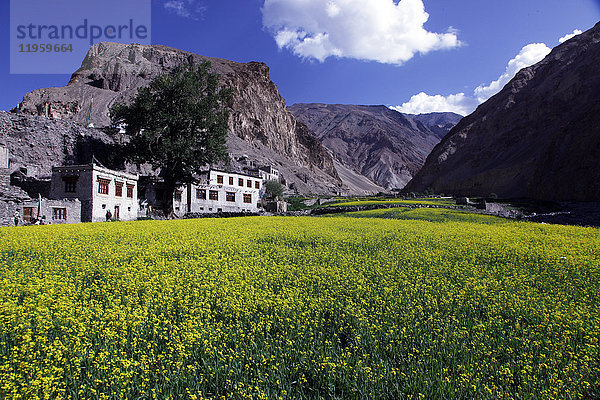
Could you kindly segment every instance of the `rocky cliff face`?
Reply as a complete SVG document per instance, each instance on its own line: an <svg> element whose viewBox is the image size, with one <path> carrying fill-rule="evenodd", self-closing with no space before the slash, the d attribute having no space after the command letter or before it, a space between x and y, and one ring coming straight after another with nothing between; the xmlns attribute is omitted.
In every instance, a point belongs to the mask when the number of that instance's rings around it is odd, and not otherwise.
<svg viewBox="0 0 600 400"><path fill-rule="evenodd" d="M267 155L275 155L274 166L280 168L288 182L293 183L301 193L335 193L340 191L342 186L331 157L327 151L305 126L286 110L286 105L269 75L269 69L265 64L254 62L243 64L220 59L210 58L163 46L128 45L103 42L92 46L81 67L72 76L66 87L40 89L25 95L18 109L20 113L54 118L78 123L87 126L104 127L110 125L109 108L116 102L125 102L137 93L137 89L147 84L156 76L170 71L179 65L207 61L211 62L212 70L220 75L223 83L234 88L234 100L229 123L230 130L228 142L237 142L235 152L242 152L253 158L268 160Z"/></svg>
<svg viewBox="0 0 600 400"><path fill-rule="evenodd" d="M428 154L447 132L460 120L461 116L451 113L438 113L419 115L409 115L400 113L383 106L331 105L319 104L295 104L288 109L312 130L323 144L329 149L337 160L349 169L367 177L377 184L387 189L402 188L422 166Z"/></svg>
<svg viewBox="0 0 600 400"><path fill-rule="evenodd" d="M488 195L492 193L508 198L524 197L538 199L587 201L600 199L600 24L555 48L544 60L519 72L500 92L478 107L476 111L462 120L430 154L424 167L406 187L407 191L422 191L431 186L436 192L470 195Z"/></svg>
<svg viewBox="0 0 600 400"><path fill-rule="evenodd" d="M27 175L38 177L51 176L52 166L91 162L94 155L101 161L108 161L112 159L115 144L119 142L120 137L108 135L98 129L87 129L73 122L49 119L32 115L0 112L0 144L9 150L10 170L11 172L22 168L27 171Z"/></svg>

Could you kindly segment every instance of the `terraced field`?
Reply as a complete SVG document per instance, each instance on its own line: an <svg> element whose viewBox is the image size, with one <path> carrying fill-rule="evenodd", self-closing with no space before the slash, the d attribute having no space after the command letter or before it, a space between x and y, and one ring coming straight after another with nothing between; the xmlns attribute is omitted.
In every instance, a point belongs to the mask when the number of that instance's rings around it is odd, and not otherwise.
<svg viewBox="0 0 600 400"><path fill-rule="evenodd" d="M273 217L68 225L0 229L0 399L125 399L356 398L596 398L600 396L600 251L599 229L512 222L479 215L473 219L444 210L415 210L397 214L400 219L335 217Z"/></svg>

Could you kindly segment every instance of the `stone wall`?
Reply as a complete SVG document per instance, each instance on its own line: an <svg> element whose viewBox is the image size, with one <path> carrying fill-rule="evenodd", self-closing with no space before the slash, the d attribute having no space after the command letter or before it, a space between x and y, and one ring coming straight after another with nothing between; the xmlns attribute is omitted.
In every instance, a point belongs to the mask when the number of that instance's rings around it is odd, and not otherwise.
<svg viewBox="0 0 600 400"><path fill-rule="evenodd" d="M33 217L37 219L44 217L45 221L52 224L78 223L81 222L81 211L82 207L80 201L76 199L50 200L46 199L42 199L38 215L38 200L34 200L23 202L18 205L22 219L25 215L25 208L31 208L33 212Z"/></svg>
<svg viewBox="0 0 600 400"><path fill-rule="evenodd" d="M29 199L29 196L21 189L10 185L10 177L8 169L0 168L0 226L9 226L14 225L14 213L22 202Z"/></svg>
<svg viewBox="0 0 600 400"><path fill-rule="evenodd" d="M0 198L0 226L14 226L14 212L18 209L19 203L12 201L5 201Z"/></svg>

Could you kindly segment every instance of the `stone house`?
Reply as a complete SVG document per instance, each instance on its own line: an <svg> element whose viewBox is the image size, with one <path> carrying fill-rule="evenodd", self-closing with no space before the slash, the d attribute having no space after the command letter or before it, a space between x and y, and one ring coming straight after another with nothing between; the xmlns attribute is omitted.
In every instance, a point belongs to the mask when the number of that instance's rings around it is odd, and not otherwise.
<svg viewBox="0 0 600 400"><path fill-rule="evenodd" d="M19 204L21 217L24 223L31 223L36 219L38 220L43 218L47 223L56 224L71 224L81 222L81 202L77 199L52 200L41 198L25 201Z"/></svg>
<svg viewBox="0 0 600 400"><path fill-rule="evenodd" d="M50 197L54 199L79 199L81 203L81 220L85 222L91 222L106 221L106 212L110 210L113 219L124 220L135 220L138 216L138 175L112 170L93 163L82 165L53 167L50 193Z"/></svg>
<svg viewBox="0 0 600 400"><path fill-rule="evenodd" d="M254 213L259 211L259 204L263 183L263 179L257 176L236 172L228 172L215 169L210 169L197 177L197 182L193 184L183 185L176 190L173 197L173 203L174 213L180 218L189 213L217 213L222 212L241 213L245 212ZM140 184L141 209L140 216L145 215L151 206L153 209L162 208L165 202L164 183L160 177L142 177Z"/></svg>
<svg viewBox="0 0 600 400"><path fill-rule="evenodd" d="M22 188L11 185L11 179L9 167L9 153L6 147L0 145L0 226L13 226L15 212L19 212L20 218L19 225L31 223L36 219L40 219L45 216L46 223L75 223L80 222L81 214L81 204L78 199L70 200L51 200L45 199L38 195L37 199L32 199Z"/></svg>
<svg viewBox="0 0 600 400"><path fill-rule="evenodd" d="M261 178L265 181L274 180L280 182L280 176L279 171L271 166L263 166L258 169L259 174Z"/></svg>
<svg viewBox="0 0 600 400"><path fill-rule="evenodd" d="M259 211L259 202L264 180L259 177L246 174L211 169L199 177L198 183L184 186L174 194L174 209L181 215L187 213L245 212L255 213Z"/></svg>

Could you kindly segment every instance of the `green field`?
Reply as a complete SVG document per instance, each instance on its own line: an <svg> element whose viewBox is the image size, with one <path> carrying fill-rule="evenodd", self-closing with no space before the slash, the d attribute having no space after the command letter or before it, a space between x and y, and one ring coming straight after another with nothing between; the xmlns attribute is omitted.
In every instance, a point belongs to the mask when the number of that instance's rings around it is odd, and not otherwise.
<svg viewBox="0 0 600 400"><path fill-rule="evenodd" d="M427 205L450 206L456 205L455 200L450 199L423 198L425 199L413 199L409 200L403 199L370 199L360 200L342 201L337 203L327 204L331 206L343 206L347 207L352 206L357 206L390 205L388 206L397 205Z"/></svg>
<svg viewBox="0 0 600 400"><path fill-rule="evenodd" d="M450 209L438 208L393 208L389 209L380 209L352 212L345 214L349 217L362 218L379 218L405 220L416 220L434 222L466 222L486 224L503 224L515 222L506 219L494 216L474 213L470 212Z"/></svg>
<svg viewBox="0 0 600 400"><path fill-rule="evenodd" d="M513 222L489 217L416 210L389 218L315 217L267 217L0 228L0 398L7 399L222 399L321 398L325 399L484 398L598 398L600 394L600 229Z"/></svg>

